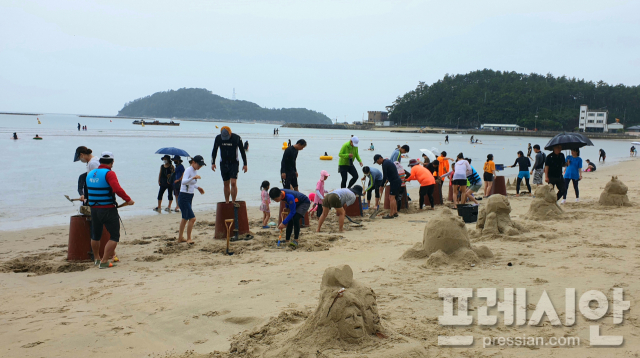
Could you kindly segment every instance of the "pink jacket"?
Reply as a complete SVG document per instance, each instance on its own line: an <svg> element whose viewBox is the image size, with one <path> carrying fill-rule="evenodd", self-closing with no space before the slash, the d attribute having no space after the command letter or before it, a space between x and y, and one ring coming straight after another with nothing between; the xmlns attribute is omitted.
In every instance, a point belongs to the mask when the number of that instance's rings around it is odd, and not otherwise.
<svg viewBox="0 0 640 358"><path fill-rule="evenodd" d="M313 202L319 204L321 204L323 200L324 196L326 192L324 188L324 177L329 175L325 170L321 171L321 176L319 181L317 182L316 187L316 194Z"/></svg>

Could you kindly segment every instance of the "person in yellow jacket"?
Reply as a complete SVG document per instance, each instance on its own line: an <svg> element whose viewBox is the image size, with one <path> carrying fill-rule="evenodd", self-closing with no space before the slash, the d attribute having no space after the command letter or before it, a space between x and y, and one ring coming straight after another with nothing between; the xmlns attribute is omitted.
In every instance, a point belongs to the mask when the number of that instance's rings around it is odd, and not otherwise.
<svg viewBox="0 0 640 358"><path fill-rule="evenodd" d="M341 183L341 188L350 188L354 185L358 178L358 173L354 165L354 159L358 161L361 167L364 166L358 152L358 146L359 140L357 136L352 136L350 141L343 144L339 153L339 172L342 178ZM347 177L349 173L352 176L347 187Z"/></svg>

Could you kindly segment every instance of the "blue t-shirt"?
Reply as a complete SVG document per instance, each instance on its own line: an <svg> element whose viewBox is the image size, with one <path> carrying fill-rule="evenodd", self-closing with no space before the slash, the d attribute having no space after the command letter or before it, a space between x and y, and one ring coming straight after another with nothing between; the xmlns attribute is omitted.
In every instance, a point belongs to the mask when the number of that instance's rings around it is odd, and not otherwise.
<svg viewBox="0 0 640 358"><path fill-rule="evenodd" d="M582 159L579 157L568 156L566 159L567 166L565 172L564 178L569 179L573 179L578 180L580 176L579 171L580 168L582 168Z"/></svg>

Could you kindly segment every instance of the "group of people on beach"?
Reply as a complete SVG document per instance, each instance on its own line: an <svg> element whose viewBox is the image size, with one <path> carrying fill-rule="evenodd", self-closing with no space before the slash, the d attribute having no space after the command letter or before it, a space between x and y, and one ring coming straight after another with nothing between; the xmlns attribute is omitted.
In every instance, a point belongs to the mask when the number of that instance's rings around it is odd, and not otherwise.
<svg viewBox="0 0 640 358"><path fill-rule="evenodd" d="M465 204L478 205L477 193L485 182L484 198L491 195L493 181L498 170L492 154L487 155L482 177L471 164L472 160L460 153L454 158L449 158L446 151L435 153L436 157L433 161L424 153L421 160L411 159L406 170L401 161L410 151L409 145L398 145L387 158L375 153L372 166L365 166L358 152L360 138L353 136L342 145L338 155L338 173L341 178L340 188L332 191L325 190L325 182L331 174L325 169L321 169L315 191L307 195L299 191L297 161L299 152L306 148L307 143L303 138L284 149L280 169L281 188L271 186L268 180L262 181L260 209L263 213L262 228L271 228L270 202L284 202L284 210L277 228L286 231L284 244L297 247L301 229L309 212L315 212L318 219L316 231L320 232L331 210L334 209L338 218L339 231L343 231L347 208L367 194L363 204L375 209L374 215L378 213L381 195L388 186L389 212L382 219L398 218L398 209L411 200L406 189L406 182L419 182L419 209L433 210L435 204L441 204L442 188L447 177L453 193L453 205ZM78 192L85 205L91 208L92 234L92 253L97 267L104 268L113 267L118 260L115 251L119 239L120 221L117 208L135 203L121 187L113 170L114 154L106 150L98 157L92 156L92 149L82 146L76 149L74 160L86 163L86 172L81 175L78 182ZM545 155L538 144L528 144L527 156L519 150L512 168L519 167L515 194L519 197L522 180L530 195L532 189L529 180L533 174L533 185L551 184L557 188L557 199L565 203L569 184L573 185L577 201L579 201L579 182L582 178L583 166L579 149L571 150L571 155L566 159L561 146L555 146L552 153ZM201 178L197 171L207 164L201 155L192 156L186 169L183 165L181 156L163 155L158 178L158 203L154 210L161 212L164 193L168 193L168 206L163 210L181 212L181 218L178 241L193 244L191 233L196 220L192 205L194 192L206 193L197 183ZM240 169L247 173L247 144L226 125L215 138L211 158L211 170L221 172L225 202L239 208L237 182ZM112 236L103 256L98 255L103 226ZM596 171L596 165L588 159L586 172ZM599 161L607 159L604 150L600 149ZM361 179L355 164L356 160L363 171ZM126 203L118 205L116 196L122 198ZM173 195L178 204L172 209ZM355 185L359 177L363 185ZM440 195L436 198L436 189ZM240 157L243 163L240 168ZM533 150L535 159L531 155Z"/></svg>

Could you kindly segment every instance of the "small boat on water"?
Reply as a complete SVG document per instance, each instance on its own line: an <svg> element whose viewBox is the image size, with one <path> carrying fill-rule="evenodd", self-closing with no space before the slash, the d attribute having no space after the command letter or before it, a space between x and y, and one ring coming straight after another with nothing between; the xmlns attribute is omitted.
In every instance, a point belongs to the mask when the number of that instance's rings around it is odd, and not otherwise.
<svg viewBox="0 0 640 358"><path fill-rule="evenodd" d="M155 125L174 126L179 126L180 124L173 121L167 122L161 122L157 120L153 121L138 120L134 120L131 124L138 125Z"/></svg>

